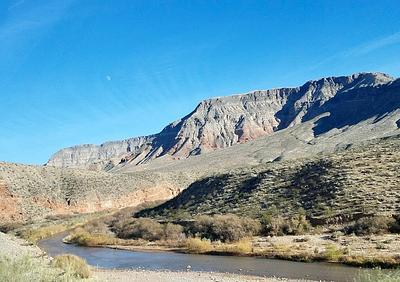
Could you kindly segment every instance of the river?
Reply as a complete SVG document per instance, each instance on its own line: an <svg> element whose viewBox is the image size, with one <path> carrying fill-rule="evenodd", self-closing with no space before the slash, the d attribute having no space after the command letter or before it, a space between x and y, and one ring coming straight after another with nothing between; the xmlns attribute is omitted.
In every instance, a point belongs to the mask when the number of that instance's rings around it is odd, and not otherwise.
<svg viewBox="0 0 400 282"><path fill-rule="evenodd" d="M159 270L186 271L189 267L191 271L223 272L272 277L272 276L296 279L303 279L333 281L353 281L363 269L336 264L324 263L307 263L286 261L282 260L248 257L220 256L186 254L170 252L140 251L130 251L105 248L83 247L71 244L66 244L61 241L67 235L63 233L50 238L42 240L38 243L39 247L52 257L58 255L67 253L77 255L85 259L90 265L108 269L136 269Z"/></svg>

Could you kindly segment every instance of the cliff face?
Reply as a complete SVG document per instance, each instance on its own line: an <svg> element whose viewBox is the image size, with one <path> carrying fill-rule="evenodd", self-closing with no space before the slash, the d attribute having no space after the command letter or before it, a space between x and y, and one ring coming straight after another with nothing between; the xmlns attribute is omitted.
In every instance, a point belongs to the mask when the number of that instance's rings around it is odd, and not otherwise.
<svg viewBox="0 0 400 282"><path fill-rule="evenodd" d="M177 159L185 158L205 152L234 145L238 143L243 143L304 122L324 113L332 114L313 132L317 135L324 133L333 128L358 122L374 113L374 109L379 114L385 110L389 110L389 106L383 107L380 93L388 93L394 104L397 108L400 96L387 90L398 86L390 76L378 73L362 73L349 76L333 77L307 82L303 86L295 88L284 88L253 92L245 94L226 97L215 98L202 101L193 112L182 119L168 125L158 134L105 143L101 145L84 145L63 149L54 154L46 164L50 166L108 170L118 165L122 166L127 163L137 165L162 156ZM347 119L348 112L355 108L361 110L360 118L351 114L351 120Z"/></svg>
<svg viewBox="0 0 400 282"><path fill-rule="evenodd" d="M138 205L140 204L168 199L176 195L193 180L195 176L180 173L172 174L142 172L125 174L112 174L101 171L92 171L77 169L35 166L0 162L0 223L41 219L48 215L61 214L86 213L110 209L115 209Z"/></svg>

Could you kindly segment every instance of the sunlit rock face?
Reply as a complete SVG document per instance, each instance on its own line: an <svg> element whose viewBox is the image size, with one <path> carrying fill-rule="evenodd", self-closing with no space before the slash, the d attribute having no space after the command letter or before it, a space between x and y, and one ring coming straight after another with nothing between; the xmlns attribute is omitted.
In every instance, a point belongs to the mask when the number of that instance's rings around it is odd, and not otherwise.
<svg viewBox="0 0 400 282"><path fill-rule="evenodd" d="M160 157L175 159L180 159L231 146L238 143L243 143L307 121L324 114L314 131L315 136L321 135L332 129L352 125L375 115L381 115L400 107L399 81L385 74L377 73L360 73L349 76L331 77L307 82L300 87L292 88L284 88L256 91L244 94L210 99L202 101L192 112L183 118L168 125L159 133L154 135L131 138L126 140L109 142L99 145L81 145L63 149L54 154L46 164L50 166L100 170L109 170L117 166L123 166L127 164L138 165Z"/></svg>

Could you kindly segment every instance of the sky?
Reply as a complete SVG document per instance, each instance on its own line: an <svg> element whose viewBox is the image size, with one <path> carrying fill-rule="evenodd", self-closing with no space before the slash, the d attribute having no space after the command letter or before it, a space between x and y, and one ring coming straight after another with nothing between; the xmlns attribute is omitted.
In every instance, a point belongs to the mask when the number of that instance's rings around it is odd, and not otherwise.
<svg viewBox="0 0 400 282"><path fill-rule="evenodd" d="M233 1L213 0L192 1L157 0L0 0L0 161L34 164L44 164L53 153L62 148L78 144L98 143L156 133L169 123L190 113L202 99L242 93L258 89L298 86L311 79L370 71L384 72L396 77L400 76L400 6L398 1L376 0L267 1L237 0Z"/></svg>

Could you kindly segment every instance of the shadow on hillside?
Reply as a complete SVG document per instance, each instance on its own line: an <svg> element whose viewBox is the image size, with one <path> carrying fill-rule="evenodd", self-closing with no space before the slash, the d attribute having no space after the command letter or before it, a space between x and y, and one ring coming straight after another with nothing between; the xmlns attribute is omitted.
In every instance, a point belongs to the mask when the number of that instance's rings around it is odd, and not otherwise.
<svg viewBox="0 0 400 282"><path fill-rule="evenodd" d="M387 85L374 87L368 87L358 88L339 93L334 97L328 101L321 107L309 112L303 117L303 122L308 121L324 113L329 112L331 115L320 118L313 129L316 136L327 132L331 129L354 125L366 119L375 118L375 123L386 115L400 108L400 82Z"/></svg>

